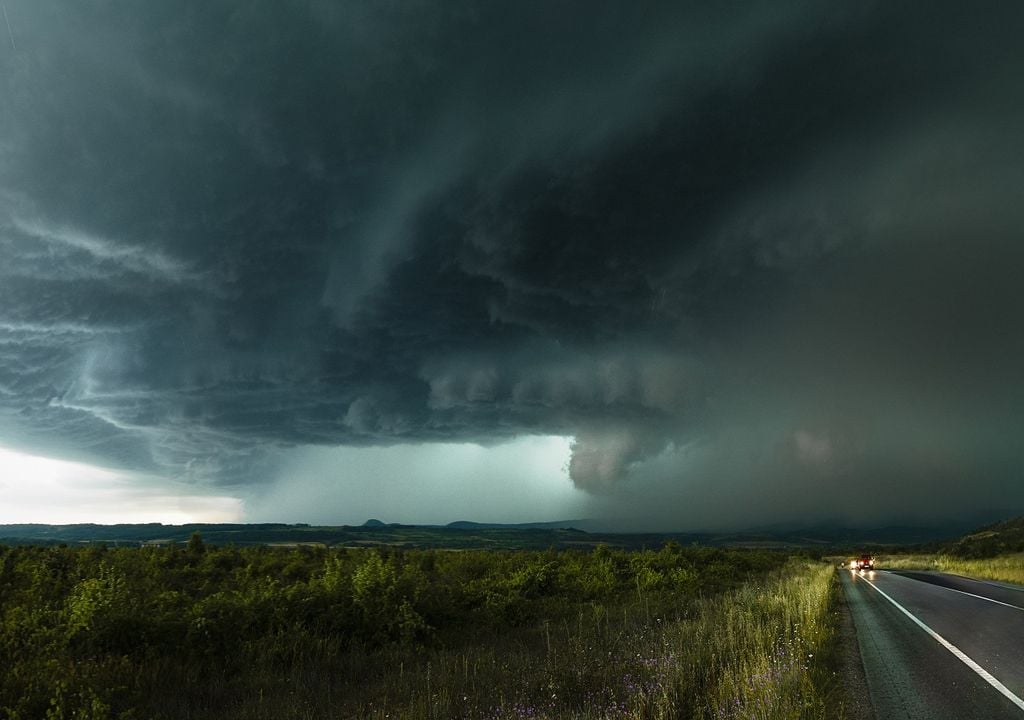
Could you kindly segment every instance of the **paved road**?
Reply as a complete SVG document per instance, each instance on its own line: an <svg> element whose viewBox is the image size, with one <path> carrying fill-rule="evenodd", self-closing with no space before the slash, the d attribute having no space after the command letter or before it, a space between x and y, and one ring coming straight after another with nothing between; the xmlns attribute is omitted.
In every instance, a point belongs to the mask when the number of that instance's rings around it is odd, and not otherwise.
<svg viewBox="0 0 1024 720"><path fill-rule="evenodd" d="M842 580L857 632L871 699L878 720L928 719L933 720L1024 720L1024 590L935 573L853 572L842 570Z"/></svg>

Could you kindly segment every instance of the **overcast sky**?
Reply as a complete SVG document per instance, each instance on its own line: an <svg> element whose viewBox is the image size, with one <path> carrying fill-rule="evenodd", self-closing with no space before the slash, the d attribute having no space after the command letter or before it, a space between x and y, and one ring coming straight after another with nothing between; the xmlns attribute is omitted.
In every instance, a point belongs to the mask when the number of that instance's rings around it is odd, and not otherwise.
<svg viewBox="0 0 1024 720"><path fill-rule="evenodd" d="M1022 3L618 2L467 2L4 0L5 27L0 28L0 508L0 520L42 519L56 496L83 517L357 522L603 518L629 528L715 529L785 522L928 522L1024 512L1024 11ZM43 475L63 490L39 494Z"/></svg>

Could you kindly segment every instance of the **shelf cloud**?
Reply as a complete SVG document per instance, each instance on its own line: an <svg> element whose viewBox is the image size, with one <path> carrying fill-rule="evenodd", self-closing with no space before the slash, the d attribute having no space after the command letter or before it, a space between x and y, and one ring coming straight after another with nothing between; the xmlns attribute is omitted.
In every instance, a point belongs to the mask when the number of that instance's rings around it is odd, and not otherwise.
<svg viewBox="0 0 1024 720"><path fill-rule="evenodd" d="M826 8L810 2L537 4L206 1L170 5L7 0L11 37L0 54L0 445L22 451L116 469L146 482L184 482L211 493L257 493L279 480L292 449L476 443L489 447L526 436L573 437L566 479L613 515L655 518L665 528L864 515L844 501L855 487L874 493L878 521L1023 509L1024 317L1024 138L1024 52L1018 39L1024 8L1001 2L969 13L947 1L920 8L876 2Z"/></svg>

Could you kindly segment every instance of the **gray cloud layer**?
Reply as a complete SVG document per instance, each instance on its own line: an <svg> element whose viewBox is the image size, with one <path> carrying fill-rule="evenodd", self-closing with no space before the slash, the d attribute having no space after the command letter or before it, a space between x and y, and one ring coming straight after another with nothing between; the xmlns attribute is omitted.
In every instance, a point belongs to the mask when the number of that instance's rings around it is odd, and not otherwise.
<svg viewBox="0 0 1024 720"><path fill-rule="evenodd" d="M811 3L655 4L298 2L76 3L7 1L14 42L0 48L0 436L6 444L204 484L240 485L271 476L274 447L463 440L494 442L528 432L575 435L570 474L579 487L656 507L661 496L697 513L716 497L759 497L760 512L826 514L853 484L888 494L892 514L1024 505L1022 290L1024 207L1024 55L1017 36L1024 10L1010 2L964 11L955 3L932 4L925 15L910 5L865 2L841 11Z"/></svg>

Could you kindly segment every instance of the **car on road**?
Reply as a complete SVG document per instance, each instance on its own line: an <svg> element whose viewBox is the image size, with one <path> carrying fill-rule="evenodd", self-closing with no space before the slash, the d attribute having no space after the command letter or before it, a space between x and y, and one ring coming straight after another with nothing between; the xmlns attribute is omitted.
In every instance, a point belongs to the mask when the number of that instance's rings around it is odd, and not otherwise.
<svg viewBox="0 0 1024 720"><path fill-rule="evenodd" d="M853 570L874 570L874 558L869 554L864 554L851 561L850 566Z"/></svg>

